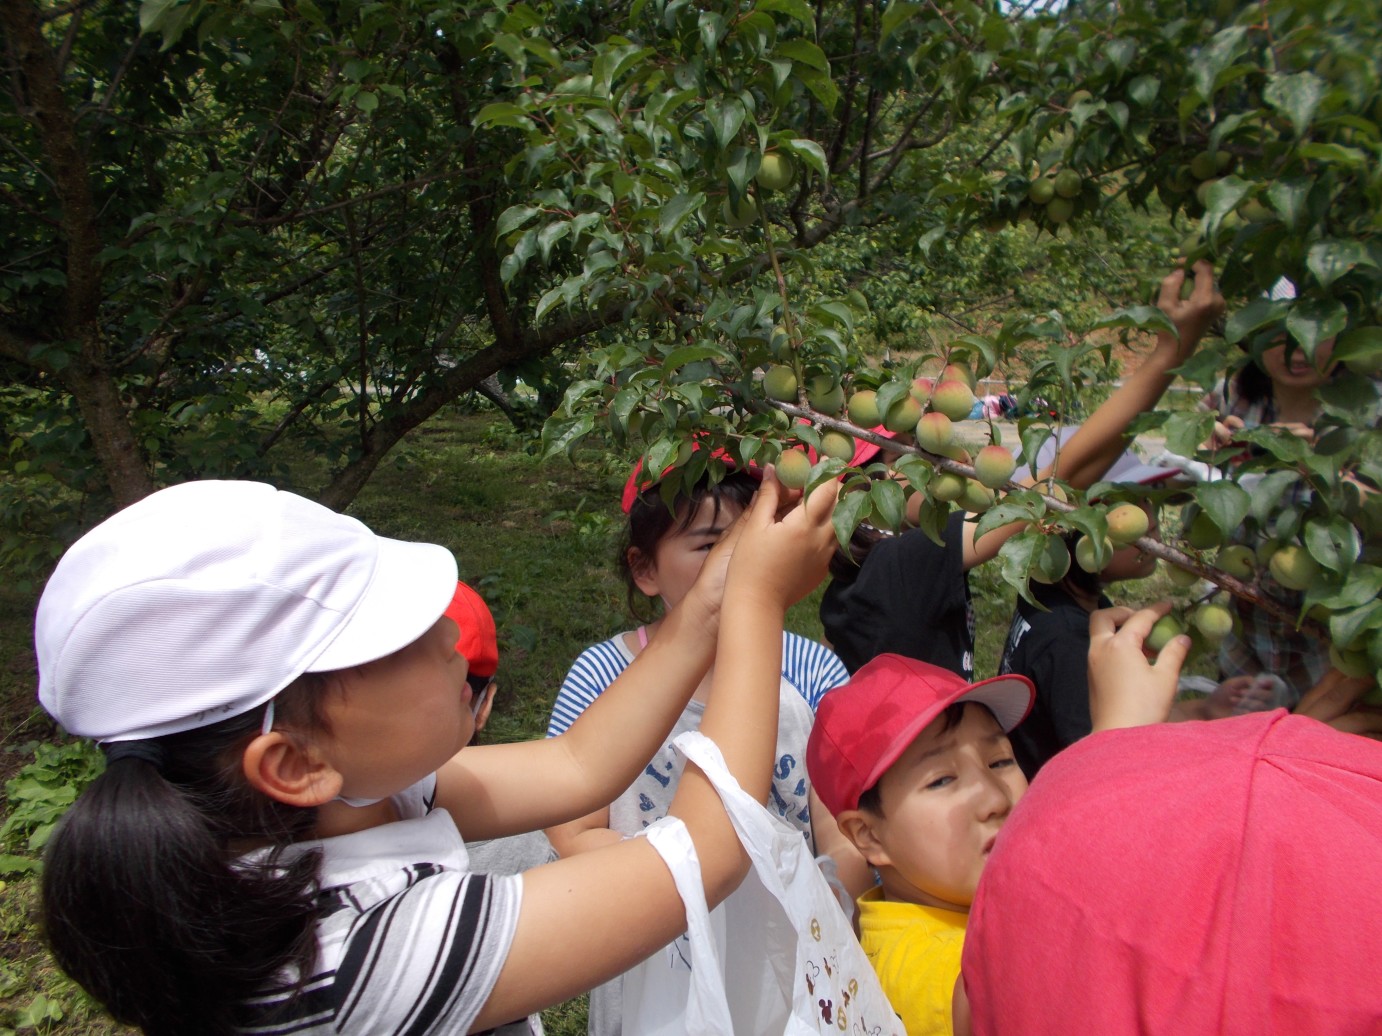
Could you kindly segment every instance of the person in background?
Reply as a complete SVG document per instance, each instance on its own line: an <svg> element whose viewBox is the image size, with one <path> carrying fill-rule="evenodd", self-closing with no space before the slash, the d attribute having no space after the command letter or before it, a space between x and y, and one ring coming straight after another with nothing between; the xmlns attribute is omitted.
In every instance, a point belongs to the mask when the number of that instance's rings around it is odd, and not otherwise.
<svg viewBox="0 0 1382 1036"><path fill-rule="evenodd" d="M661 636L665 620L696 581L710 549L749 504L759 484L755 471L731 470L717 483L705 475L690 490L664 502L657 479L648 478L637 464L625 485L621 506L628 519L617 559L627 587L630 610L637 615L643 602L655 601L659 610L647 622L584 650L573 664L557 694L547 735L557 736L602 696L613 680ZM782 658L775 763L767 807L803 833L817 855L831 858L851 897L872 881L866 866L840 834L833 820L811 790L804 762L806 741L820 696L848 678L843 666L829 650L805 637L779 631L772 649ZM682 758L670 745L676 735L699 727L721 670L716 665L705 675L668 737L635 780L612 801L584 817L546 831L550 841L562 858L571 858L634 835L665 815L682 776ZM616 980L590 992L587 1030L596 1036L622 1032L622 980ZM683 936L662 951L666 966L689 983L690 953Z"/></svg>
<svg viewBox="0 0 1382 1036"><path fill-rule="evenodd" d="M861 524L846 552L837 553L819 612L826 640L852 673L877 654L895 653L931 662L973 679L974 620L967 575L971 568L995 556L1004 542L1027 526L1018 521L975 538L975 516L957 512L949 516L939 545L920 529L906 529L896 534ZM1129 445L1126 430L1132 419L1156 404L1173 379L1173 371L1191 355L1214 320L1223 312L1224 300L1215 287L1212 267L1205 261L1194 265L1194 288L1187 299L1180 298L1187 271L1178 268L1163 279L1157 305L1174 323L1178 333L1159 332L1153 351L1061 448L1053 475L1076 488L1087 488L1098 481ZM914 507L920 504L919 494L912 498Z"/></svg>
<svg viewBox="0 0 1382 1036"><path fill-rule="evenodd" d="M499 656L496 625L489 607L476 591L463 581L458 581L454 595L444 614L456 624L458 631L456 650L469 663L466 680L471 689L475 728L470 744L476 744L487 722L496 697ZM539 830L498 838L468 841L466 847L471 869L476 872L513 875L555 860L556 855L545 835ZM488 1030L489 1036L543 1036L544 1030L540 1015L535 1015Z"/></svg>

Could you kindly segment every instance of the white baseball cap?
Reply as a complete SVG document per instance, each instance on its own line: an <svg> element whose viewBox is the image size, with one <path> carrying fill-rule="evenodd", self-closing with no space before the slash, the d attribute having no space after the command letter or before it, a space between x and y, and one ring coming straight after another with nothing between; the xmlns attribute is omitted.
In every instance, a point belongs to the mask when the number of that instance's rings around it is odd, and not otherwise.
<svg viewBox="0 0 1382 1036"><path fill-rule="evenodd" d="M436 622L450 602L458 579L455 558L444 547L378 537L359 521L271 485L242 481L195 481L164 489L115 514L76 542L64 555L42 593L35 624L40 703L68 732L104 742L156 737L206 726L263 705L302 674L350 668L388 655L415 641Z"/></svg>

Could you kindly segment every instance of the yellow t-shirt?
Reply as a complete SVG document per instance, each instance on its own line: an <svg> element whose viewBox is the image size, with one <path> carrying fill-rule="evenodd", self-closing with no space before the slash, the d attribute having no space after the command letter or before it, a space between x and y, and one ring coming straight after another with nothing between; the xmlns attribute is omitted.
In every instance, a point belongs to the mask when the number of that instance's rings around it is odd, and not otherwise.
<svg viewBox="0 0 1382 1036"><path fill-rule="evenodd" d="M880 980L881 986L904 1023L908 1036L952 1036L951 1006L955 982L959 975L967 914L903 902L882 900L883 889L876 887L858 898L861 943Z"/></svg>

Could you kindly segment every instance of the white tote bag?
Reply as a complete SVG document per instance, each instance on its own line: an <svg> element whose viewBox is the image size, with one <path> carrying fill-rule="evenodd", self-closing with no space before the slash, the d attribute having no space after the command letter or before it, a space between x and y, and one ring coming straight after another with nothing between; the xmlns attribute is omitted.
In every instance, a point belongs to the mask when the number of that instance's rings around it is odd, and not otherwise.
<svg viewBox="0 0 1382 1036"><path fill-rule="evenodd" d="M725 765L717 746L697 731L678 736L673 745L704 772L718 791L753 867L739 888L712 914L707 910L695 848L682 822L669 816L644 832L670 868L686 908L689 932L677 945L689 956L690 970L669 967L665 949L624 976L622 1029L627 1036L798 1036L847 1033L859 1036L905 1036L905 1031L888 1002L844 912L801 835L742 790Z"/></svg>

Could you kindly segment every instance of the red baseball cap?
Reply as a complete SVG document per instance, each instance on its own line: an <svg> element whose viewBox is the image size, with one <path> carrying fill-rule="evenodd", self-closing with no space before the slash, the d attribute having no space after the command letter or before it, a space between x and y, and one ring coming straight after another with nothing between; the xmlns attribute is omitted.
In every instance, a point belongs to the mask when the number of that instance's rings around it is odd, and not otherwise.
<svg viewBox="0 0 1382 1036"><path fill-rule="evenodd" d="M460 632L455 649L467 660L469 675L489 678L496 673L498 664L498 650L496 625L490 610L482 598L466 583L458 581L452 600L444 614L456 622Z"/></svg>
<svg viewBox="0 0 1382 1036"><path fill-rule="evenodd" d="M882 447L877 444L861 439L856 439L854 453L849 463L853 466L861 466L871 461L882 451ZM895 438L898 433L890 430L881 424L869 430L874 434L891 439Z"/></svg>
<svg viewBox="0 0 1382 1036"><path fill-rule="evenodd" d="M963 972L975 1033L1215 1036L1220 1033L1289 1033L1293 1036L1378 1032L1382 1024L1382 880L1382 744L1279 710L1208 722L1170 723L1091 735L1047 763L1008 820L984 869L970 914L963 955Z"/></svg>
<svg viewBox="0 0 1382 1036"><path fill-rule="evenodd" d="M935 665L896 654L880 654L861 667L848 682L826 693L820 701L806 751L807 770L814 790L833 815L857 807L862 793L872 787L916 738L948 705L971 700L987 706L1007 733L1026 716L1036 695L1031 681L1020 675L1004 675L970 684L957 674Z"/></svg>

